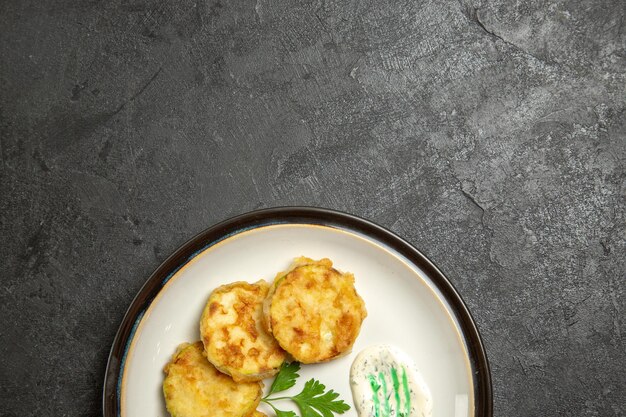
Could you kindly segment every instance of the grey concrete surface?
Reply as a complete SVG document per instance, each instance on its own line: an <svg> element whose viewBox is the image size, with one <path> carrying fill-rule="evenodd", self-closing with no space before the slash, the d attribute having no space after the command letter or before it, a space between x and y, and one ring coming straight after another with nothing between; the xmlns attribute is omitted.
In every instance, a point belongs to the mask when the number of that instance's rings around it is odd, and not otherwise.
<svg viewBox="0 0 626 417"><path fill-rule="evenodd" d="M3 0L0 4L0 415L7 417L100 415L103 374L109 348L127 305L155 267L188 238L217 221L257 208L284 205L314 205L347 211L382 224L409 240L440 266L464 297L481 330L492 366L495 416L626 416L626 220L626 3L622 0L538 1L477 0L351 1L188 0L68 1Z"/></svg>

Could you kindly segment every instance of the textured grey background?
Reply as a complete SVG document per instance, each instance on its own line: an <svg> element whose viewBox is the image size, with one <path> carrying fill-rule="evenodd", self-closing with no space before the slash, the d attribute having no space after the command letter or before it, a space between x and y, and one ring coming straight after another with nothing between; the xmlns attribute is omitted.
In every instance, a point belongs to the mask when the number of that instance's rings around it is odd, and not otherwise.
<svg viewBox="0 0 626 417"><path fill-rule="evenodd" d="M0 367L2 416L98 416L106 356L124 311L151 271L185 240L215 222L255 208L299 204L340 209L374 220L408 239L436 262L455 284L472 311L483 336L492 366L496 416L626 416L626 284L626 3L622 0L543 1L475 0L365 0L297 1L243 0L83 1L1 0L0 5Z"/></svg>

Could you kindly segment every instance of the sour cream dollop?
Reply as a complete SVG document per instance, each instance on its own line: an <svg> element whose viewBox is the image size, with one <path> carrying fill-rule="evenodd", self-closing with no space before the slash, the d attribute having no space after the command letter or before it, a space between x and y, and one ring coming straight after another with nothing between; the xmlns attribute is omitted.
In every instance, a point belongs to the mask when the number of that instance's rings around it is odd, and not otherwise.
<svg viewBox="0 0 626 417"><path fill-rule="evenodd" d="M358 354L351 367L350 380L354 404L359 417L431 417L433 405L431 394L416 365L410 356L396 347L388 345L375 345L365 349Z"/></svg>

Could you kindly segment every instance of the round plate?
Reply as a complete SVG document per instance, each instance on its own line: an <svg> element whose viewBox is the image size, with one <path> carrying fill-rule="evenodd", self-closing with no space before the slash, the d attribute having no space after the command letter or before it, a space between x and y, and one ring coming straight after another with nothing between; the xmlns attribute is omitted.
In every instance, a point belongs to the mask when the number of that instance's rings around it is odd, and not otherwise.
<svg viewBox="0 0 626 417"><path fill-rule="evenodd" d="M298 383L291 391L296 394L304 381L313 377L340 394L342 399L352 406L349 378L350 365L358 352L372 344L385 343L397 346L413 357L433 396L433 417L492 416L492 390L488 363L478 331L462 299L444 275L422 254L405 241L382 227L351 215L318 208L288 207L256 211L222 222L191 239L166 260L152 275L135 298L125 316L113 344L107 366L103 397L104 417L170 416L165 409L161 388L164 367L179 344L199 340L199 319L209 294L219 285L239 280L253 282L262 278L270 282L278 271L285 270L295 257L330 258L337 269L354 273L357 290L365 302L368 314L351 354L328 363L303 366ZM353 406L343 417L357 417ZM294 410L288 402L281 402L281 407ZM273 415L261 405L261 410Z"/></svg>

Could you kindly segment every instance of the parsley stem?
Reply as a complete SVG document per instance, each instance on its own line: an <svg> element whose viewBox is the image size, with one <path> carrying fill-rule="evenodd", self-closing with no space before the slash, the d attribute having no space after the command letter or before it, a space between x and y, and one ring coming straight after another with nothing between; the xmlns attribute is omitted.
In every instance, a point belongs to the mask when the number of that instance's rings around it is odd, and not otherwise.
<svg viewBox="0 0 626 417"><path fill-rule="evenodd" d="M270 403L267 401L282 400L288 400L293 398L291 397L277 397L271 398L264 397L261 401L268 403Z"/></svg>
<svg viewBox="0 0 626 417"><path fill-rule="evenodd" d="M278 414L279 412L279 410L272 404L264 399L260 400L264 402L269 405L271 406L269 407L272 407L275 413Z"/></svg>

